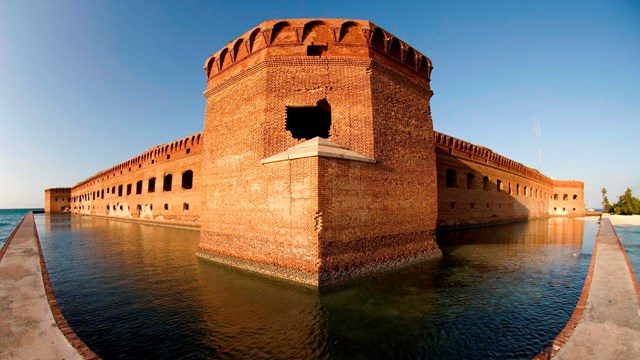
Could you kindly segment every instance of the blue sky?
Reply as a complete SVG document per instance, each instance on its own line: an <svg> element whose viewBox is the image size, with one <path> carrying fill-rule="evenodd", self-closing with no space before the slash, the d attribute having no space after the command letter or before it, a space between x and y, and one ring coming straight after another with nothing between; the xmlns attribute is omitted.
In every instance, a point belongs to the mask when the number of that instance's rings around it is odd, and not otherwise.
<svg viewBox="0 0 640 360"><path fill-rule="evenodd" d="M360 1L164 1L52 1L2 0L0 6L0 208L43 207L43 188L69 186L147 149L202 130L205 104L202 94L206 84L202 66L205 59L232 40L266 19L323 17L368 19L389 31L431 58L434 64L432 110L434 129L484 146L533 168L539 167L532 119L541 124L542 172L557 179L580 179L586 182L586 199L592 198L594 206L600 203L600 188L606 187L612 199L629 187L640 196L640 1L421 1L388 2Z"/></svg>

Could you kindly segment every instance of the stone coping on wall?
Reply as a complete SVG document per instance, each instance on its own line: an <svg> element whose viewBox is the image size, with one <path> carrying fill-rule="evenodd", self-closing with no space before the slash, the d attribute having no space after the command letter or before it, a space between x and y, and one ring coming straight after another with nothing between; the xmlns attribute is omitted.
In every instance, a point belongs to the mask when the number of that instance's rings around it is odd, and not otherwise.
<svg viewBox="0 0 640 360"><path fill-rule="evenodd" d="M553 358L560 359L640 359L640 287L625 250L608 218L602 216L589 269L583 289L573 314L564 328L551 344L533 359L539 360Z"/></svg>
<svg viewBox="0 0 640 360"><path fill-rule="evenodd" d="M0 252L0 301L3 305L0 309L0 358L51 359L100 359L76 334L65 319L56 300L46 266L33 215L29 211L13 232Z"/></svg>
<svg viewBox="0 0 640 360"><path fill-rule="evenodd" d="M317 137L294 146L282 152L263 159L259 163L264 164L309 157L326 157L335 158L372 163L376 163L375 159L367 157L353 151L342 145L337 144L321 137Z"/></svg>

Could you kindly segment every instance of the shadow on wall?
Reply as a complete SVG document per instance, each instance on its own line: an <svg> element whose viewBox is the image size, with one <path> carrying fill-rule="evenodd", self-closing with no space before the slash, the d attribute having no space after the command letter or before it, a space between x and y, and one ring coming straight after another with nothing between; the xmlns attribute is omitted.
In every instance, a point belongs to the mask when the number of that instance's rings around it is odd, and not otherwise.
<svg viewBox="0 0 640 360"><path fill-rule="evenodd" d="M481 159L463 159L449 153L444 149L436 147L438 191L438 228L444 228L501 223L543 217L548 216L549 202L549 197L552 190L551 186L502 169L480 163Z"/></svg>

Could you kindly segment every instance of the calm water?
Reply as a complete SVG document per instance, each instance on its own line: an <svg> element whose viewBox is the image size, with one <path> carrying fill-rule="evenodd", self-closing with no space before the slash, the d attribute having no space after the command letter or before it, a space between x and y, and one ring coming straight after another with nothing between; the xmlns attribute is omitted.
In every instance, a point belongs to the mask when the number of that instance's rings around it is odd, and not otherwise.
<svg viewBox="0 0 640 360"><path fill-rule="evenodd" d="M624 246L637 278L640 282L640 226L615 226L616 232L621 241Z"/></svg>
<svg viewBox="0 0 640 360"><path fill-rule="evenodd" d="M573 219L556 219L439 234L438 239L445 254L443 258L341 287L320 292L198 260L195 255L200 232L86 217L37 215L36 219L52 283L65 317L81 338L98 354L106 359L121 358L250 358L304 359L315 358L357 359L386 358L472 359L488 358L529 359L552 340L570 317L582 287L594 242L597 224Z"/></svg>
<svg viewBox="0 0 640 360"><path fill-rule="evenodd" d="M33 210L43 210L41 209L0 209L0 247L2 247L10 235L17 225L22 219L27 212Z"/></svg>

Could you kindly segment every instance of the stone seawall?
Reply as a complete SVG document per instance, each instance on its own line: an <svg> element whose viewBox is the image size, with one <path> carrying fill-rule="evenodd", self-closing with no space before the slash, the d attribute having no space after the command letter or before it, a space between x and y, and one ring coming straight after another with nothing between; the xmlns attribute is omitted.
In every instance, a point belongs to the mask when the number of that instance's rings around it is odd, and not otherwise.
<svg viewBox="0 0 640 360"><path fill-rule="evenodd" d="M0 251L0 322L0 359L100 359L77 336L66 321L59 308L52 288L34 221L33 215L30 211L21 221Z"/></svg>
<svg viewBox="0 0 640 360"><path fill-rule="evenodd" d="M550 345L534 359L539 360L554 358L561 359L597 360L602 359L640 359L640 286L625 251L608 217L602 216L589 269L582 292L572 316L567 324Z"/></svg>

